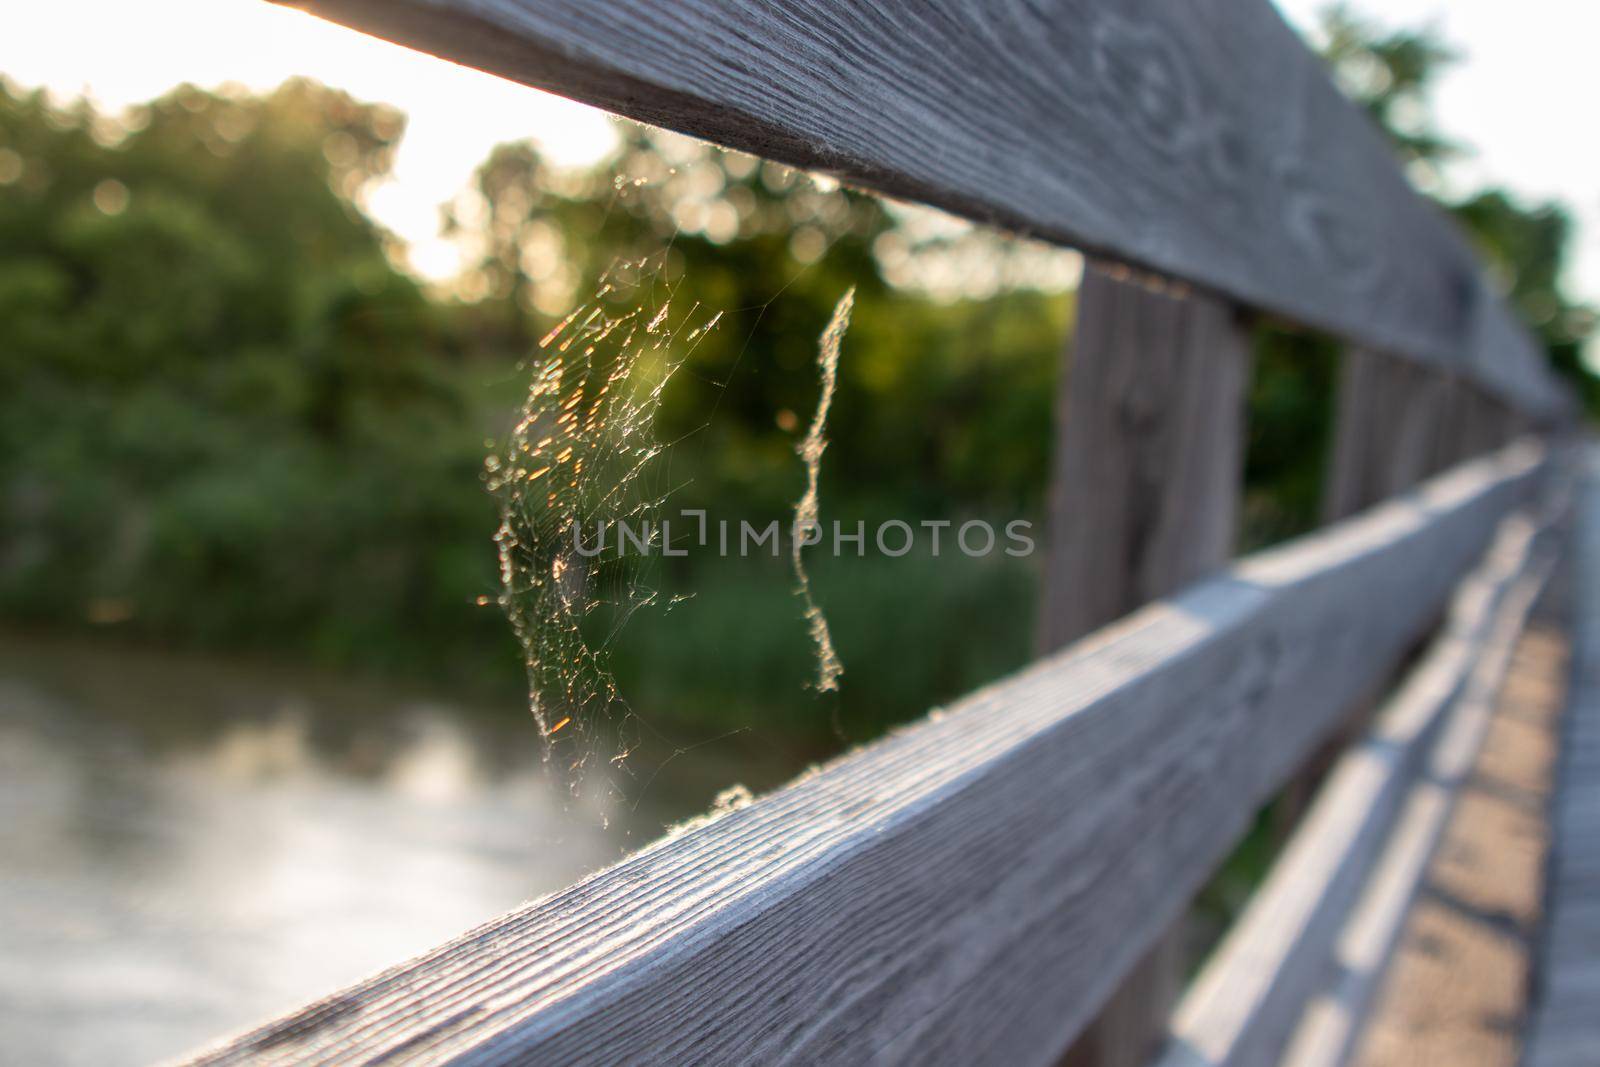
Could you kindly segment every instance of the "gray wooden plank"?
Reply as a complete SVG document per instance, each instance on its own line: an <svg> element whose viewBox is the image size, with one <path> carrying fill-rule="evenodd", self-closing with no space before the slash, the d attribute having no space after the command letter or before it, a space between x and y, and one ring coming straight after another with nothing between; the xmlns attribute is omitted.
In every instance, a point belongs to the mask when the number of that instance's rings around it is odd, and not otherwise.
<svg viewBox="0 0 1600 1067"><path fill-rule="evenodd" d="M1535 964L1532 1017L1524 1061L1528 1067L1590 1067L1600 1060L1600 891L1600 454L1590 447L1583 507L1577 535L1574 641L1574 656L1555 799L1551 817L1552 837L1544 925Z"/></svg>
<svg viewBox="0 0 1600 1067"><path fill-rule="evenodd" d="M1437 464L1447 405L1455 394L1446 378L1423 367L1356 347L1343 352L1333 443L1321 509L1324 521L1342 519L1409 487L1449 463Z"/></svg>
<svg viewBox="0 0 1600 1067"><path fill-rule="evenodd" d="M1381 135L1339 92L1266 0L944 0L677 0L289 0L293 5L390 39L628 116L795 165L830 171L853 183L1192 281L1232 299L1399 355L1457 369L1521 410L1549 416L1569 409L1526 330L1513 318L1456 228L1408 187Z"/></svg>
<svg viewBox="0 0 1600 1067"><path fill-rule="evenodd" d="M1553 550L1549 535L1563 508L1558 505L1535 517L1521 512L1506 519L1486 560L1456 591L1445 627L1378 716L1371 732L1340 760L1261 888L1189 989L1173 1019L1171 1040L1157 1067L1241 1067L1277 1064L1309 1000L1326 984L1337 940L1381 854L1444 723L1467 701L1484 699L1485 690L1497 689L1499 674L1483 677L1484 662L1503 670L1504 652L1515 643L1532 600L1530 590L1548 574Z"/></svg>
<svg viewBox="0 0 1600 1067"><path fill-rule="evenodd" d="M1036 631L1040 653L1052 652L1144 604L1178 590L1225 566L1234 553L1243 475L1245 406L1252 352L1248 318L1212 296L1159 289L1123 268L1090 263L1078 291L1073 341L1063 354L1059 379L1047 557ZM1140 1067L1161 1041L1186 975L1186 923L1181 917L1137 966L1064 1058L1061 1067Z"/></svg>
<svg viewBox="0 0 1600 1067"><path fill-rule="evenodd" d="M1410 494L1348 522L1251 558L893 736L841 759L756 802L655 844L613 868L463 935L460 939L200 1056L196 1062L395 1063L864 1062L1044 1063L1062 1050L1245 829L1253 813L1344 709L1434 618L1460 575L1481 555L1501 517L1529 498L1546 460L1526 441L1442 475Z"/></svg>
<svg viewBox="0 0 1600 1067"><path fill-rule="evenodd" d="M1208 296L1154 291L1137 280L1091 266L1082 277L1073 339L1059 383L1045 578L1039 609L1038 648L1051 652L1152 600L1171 593L1224 566L1234 553L1243 473L1245 406L1251 361L1251 332L1233 308Z"/></svg>

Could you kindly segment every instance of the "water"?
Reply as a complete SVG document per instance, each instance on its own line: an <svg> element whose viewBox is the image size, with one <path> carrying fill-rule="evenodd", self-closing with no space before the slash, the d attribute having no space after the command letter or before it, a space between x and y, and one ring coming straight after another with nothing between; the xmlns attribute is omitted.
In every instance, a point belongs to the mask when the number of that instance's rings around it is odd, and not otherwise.
<svg viewBox="0 0 1600 1067"><path fill-rule="evenodd" d="M544 771L530 724L500 723L409 695L256 665L0 637L0 1039L9 1063L115 1066L172 1057L286 1010L430 947L531 897L562 887L658 834L665 816L662 806L604 811L596 802L577 803Z"/></svg>

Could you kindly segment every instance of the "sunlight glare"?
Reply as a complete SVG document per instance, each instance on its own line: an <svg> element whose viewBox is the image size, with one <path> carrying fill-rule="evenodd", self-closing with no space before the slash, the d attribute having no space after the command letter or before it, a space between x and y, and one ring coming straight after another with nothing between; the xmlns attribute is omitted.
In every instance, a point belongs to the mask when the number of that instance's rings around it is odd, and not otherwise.
<svg viewBox="0 0 1600 1067"><path fill-rule="evenodd" d="M611 122L604 112L468 68L437 60L263 0L151 0L135 5L92 0L55 0L31 7L26 17L10 18L0 42L0 73L25 89L43 87L61 101L81 94L112 113L153 98L186 81L210 89L229 82L264 92L297 75L309 76L365 101L387 103L405 112L409 119L391 179L373 191L367 206L375 218L409 244L409 263L420 275L437 281L456 274L460 255L439 238L439 207L470 181L473 170L497 143L531 137L557 166L580 166L602 157L616 142Z"/></svg>

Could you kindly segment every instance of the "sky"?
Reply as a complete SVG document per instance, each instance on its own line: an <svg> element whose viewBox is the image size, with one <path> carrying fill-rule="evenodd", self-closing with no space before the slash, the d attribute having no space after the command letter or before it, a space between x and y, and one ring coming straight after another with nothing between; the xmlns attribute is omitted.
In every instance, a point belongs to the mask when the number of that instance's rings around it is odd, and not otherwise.
<svg viewBox="0 0 1600 1067"><path fill-rule="evenodd" d="M439 237L439 207L467 185L475 168L497 143L534 137L557 164L579 164L600 157L615 143L609 119L595 109L375 39L262 0L50 0L9 16L0 35L0 74L26 88L42 86L63 95L86 95L113 111L148 100L185 81L209 88L230 82L265 91L296 75L309 76L366 101L390 103L408 114L407 129L396 158L393 179L372 193L368 211L410 244L411 266L424 276L440 280L454 274L459 264L456 245Z"/></svg>
<svg viewBox="0 0 1600 1067"><path fill-rule="evenodd" d="M600 157L614 142L610 124L599 111L392 45L259 0L52 0L8 17L0 45L0 74L25 87L43 86L63 95L86 94L112 110L146 100L185 80L209 88L229 81L263 91L294 75L308 75L362 99L394 104L410 116L392 180L372 194L369 210L409 244L412 267L428 278L447 278L458 266L456 247L438 236L438 207L461 190L494 143L532 136L557 163L578 164ZM1572 295L1600 305L1600 138L1594 135L1600 80L1593 44L1600 39L1600 5L1586 0L1357 0L1353 9L1390 28L1433 22L1464 58L1441 78L1435 96L1435 113L1443 133L1476 149L1476 155L1448 167L1447 190L1464 194L1486 183L1508 186L1529 199L1560 199L1580 223L1574 267L1566 280ZM1278 0L1287 19L1304 33L1325 0Z"/></svg>

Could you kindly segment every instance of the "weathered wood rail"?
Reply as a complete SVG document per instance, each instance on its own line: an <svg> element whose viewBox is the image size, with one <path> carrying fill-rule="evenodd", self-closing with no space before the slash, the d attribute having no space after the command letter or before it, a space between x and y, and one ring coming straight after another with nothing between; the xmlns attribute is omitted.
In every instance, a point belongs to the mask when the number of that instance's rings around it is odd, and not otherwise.
<svg viewBox="0 0 1600 1067"><path fill-rule="evenodd" d="M1277 1063L1292 1048L1288 1062L1337 1064L1349 1053L1399 926L1462 775L1469 766L1526 615L1554 565L1556 524L1566 506L1564 486L1539 514L1519 513L1505 519L1486 560L1458 586L1445 624L1427 652L1381 711L1366 738L1344 755L1265 883L1188 992L1173 1019L1172 1040L1158 1067L1221 1067ZM1315 997L1324 1002L1306 1012Z"/></svg>
<svg viewBox="0 0 1600 1067"><path fill-rule="evenodd" d="M1339 1061L1349 1048L1533 591L1547 574L1567 483L1557 438L1576 410L1455 229L1407 187L1379 134L1338 93L1264 0L1059 0L980 2L713 0L298 0L322 16L618 112L1092 252L1063 376L1038 664L743 808L659 842L611 869L198 1057L202 1063L1027 1063L1207 1065ZM1349 342L1322 531L1232 564L1253 322L1263 314L1328 331ZM1175 930L1194 894L1265 804L1350 725L1444 616L1445 626L1362 740L1339 762L1265 888L1169 1020L1181 945Z"/></svg>
<svg viewBox="0 0 1600 1067"><path fill-rule="evenodd" d="M1600 869L1600 458L1591 455L1586 473L1588 488L1579 516L1574 564L1577 575L1575 594L1574 659L1568 696L1563 750L1552 822L1551 870L1546 892L1545 927L1534 976L1535 1007L1524 1060L1526 1067L1584 1067L1600 1058Z"/></svg>
<svg viewBox="0 0 1600 1067"><path fill-rule="evenodd" d="M1252 558L910 728L720 819L654 845L619 865L202 1058L201 1062L423 1062L449 1056L476 1063L757 1062L1038 1062L1063 1049L1147 942L1174 919L1211 868L1344 709L1425 629L1506 515L1533 499L1545 462L1538 447L1519 443L1328 531Z"/></svg>
<svg viewBox="0 0 1600 1067"><path fill-rule="evenodd" d="M1463 375L1521 410L1549 414L1569 405L1460 235L1407 186L1380 134L1343 98L1266 0L1049 0L1041 2L786 0L609 0L292 0L294 6L442 56L628 116L784 162L832 172L851 182L1198 283L1220 296Z"/></svg>

